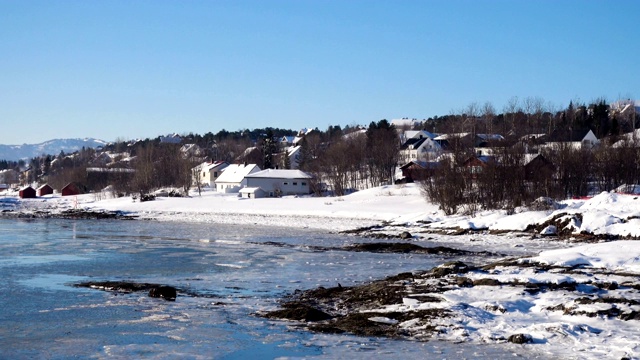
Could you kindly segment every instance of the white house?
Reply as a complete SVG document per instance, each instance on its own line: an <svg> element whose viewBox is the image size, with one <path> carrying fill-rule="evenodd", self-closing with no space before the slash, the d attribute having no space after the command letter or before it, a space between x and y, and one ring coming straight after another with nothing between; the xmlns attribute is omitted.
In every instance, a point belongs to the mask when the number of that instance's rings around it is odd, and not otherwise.
<svg viewBox="0 0 640 360"><path fill-rule="evenodd" d="M248 175L260 171L260 168L255 164L233 164L224 168L222 172L215 181L215 187L216 191L226 193L237 193L243 187L245 187L247 182L245 178Z"/></svg>
<svg viewBox="0 0 640 360"><path fill-rule="evenodd" d="M197 176L193 178L195 184L204 184L208 185L212 188L216 187L215 186L215 182L225 168L229 166L229 164L223 161L215 161L211 162L205 162L199 165L193 169Z"/></svg>
<svg viewBox="0 0 640 360"><path fill-rule="evenodd" d="M271 197L285 195L304 195L310 193L310 182L312 176L299 170L277 169L268 169L245 175L246 189L260 189L264 192L263 195ZM255 194L257 196L263 193L257 190L248 191L247 192Z"/></svg>
<svg viewBox="0 0 640 360"><path fill-rule="evenodd" d="M400 158L402 163L407 163L413 161L428 161L432 160L442 152L442 147L440 143L435 141L436 135L424 130L418 131L407 131L403 132L402 138L406 139L400 147Z"/></svg>

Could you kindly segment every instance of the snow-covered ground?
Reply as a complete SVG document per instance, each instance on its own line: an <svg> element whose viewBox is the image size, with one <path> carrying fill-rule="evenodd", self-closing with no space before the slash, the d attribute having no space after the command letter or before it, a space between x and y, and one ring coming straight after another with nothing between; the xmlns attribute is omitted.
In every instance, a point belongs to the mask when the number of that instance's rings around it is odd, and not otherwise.
<svg viewBox="0 0 640 360"><path fill-rule="evenodd" d="M325 231L338 231L383 224L387 232L410 231L414 241L437 237L434 232L484 229L496 232L512 232L508 235L489 235L479 234L459 236L462 242L476 241L476 245L488 251L496 251L513 246L528 246L535 241L537 257L522 259L523 267L511 266L481 274L471 273L467 277L490 277L502 283L518 281L522 283L571 283L579 285L575 291L544 291L529 293L515 286L478 286L453 288L442 294L442 303L424 303L408 298L404 303L386 307L383 311L404 311L441 306L457 312L457 318L448 320L448 330L440 337L456 341L501 342L510 334L525 333L532 337L534 344L524 345L572 358L640 358L640 333L638 329L640 306L640 242L635 240L578 244L563 240L548 241L541 233L609 235L632 239L640 238L640 200L638 196L612 193L603 193L587 200L568 200L555 204L554 209L541 211L517 210L514 215L501 211L483 211L473 216L465 215L445 216L436 205L426 202L417 186L410 184L375 188L340 197L297 197L242 199L234 195L206 191L187 198L158 198L154 201L140 202L127 198L111 198L106 194L91 194L65 198L55 195L34 199L17 200L15 196L0 193L0 210L37 211L53 212L75 207L95 211L123 211L144 219L175 221L270 225L297 228L313 228ZM528 228L551 224L541 231L523 236L512 235ZM620 313L631 314L628 320L605 314L612 309ZM550 265L554 268L535 271L526 264ZM613 288L593 288L595 283L616 283ZM597 301L597 298L621 299L625 301ZM559 267L564 267L578 272L558 271ZM400 324L410 329L418 324Z"/></svg>
<svg viewBox="0 0 640 360"><path fill-rule="evenodd" d="M428 203L421 194L419 187L414 184L384 186L361 191L341 197L302 197L290 196L279 198L243 199L234 194L224 194L213 191L203 191L201 195L192 192L191 197L183 198L158 197L155 201L143 202L134 201L129 197L112 199L108 193L63 197L52 195L36 199L26 199L19 202L21 210L38 209L53 211L57 209L82 208L90 210L124 211L149 219L201 222L246 223L312 228L338 231L385 222L407 226L416 225L423 229L486 229L492 231L524 231L529 225L542 224L553 218L567 217L570 232L576 234L583 232L599 235L608 234L624 237L640 238L640 196L604 192L588 200L568 200L555 204L556 210L536 211L518 208L513 215L503 211L482 211L472 216L466 215L445 216L435 204ZM12 194L0 193L0 205L4 202L14 202L16 194Z"/></svg>

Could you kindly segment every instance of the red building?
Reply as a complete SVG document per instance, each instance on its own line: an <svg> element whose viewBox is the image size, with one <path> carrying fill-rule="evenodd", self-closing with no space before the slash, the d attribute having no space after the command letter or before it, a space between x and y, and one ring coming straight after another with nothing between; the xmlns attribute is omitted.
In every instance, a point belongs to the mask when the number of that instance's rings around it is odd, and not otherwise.
<svg viewBox="0 0 640 360"><path fill-rule="evenodd" d="M37 196L43 196L51 194L54 192L52 187L47 184L44 184L37 189Z"/></svg>
<svg viewBox="0 0 640 360"><path fill-rule="evenodd" d="M82 191L81 187L74 183L70 183L61 189L61 195L64 196L70 196L82 194L85 192L83 191Z"/></svg>
<svg viewBox="0 0 640 360"><path fill-rule="evenodd" d="M34 190L31 186L27 186L19 191L19 197L22 198L36 198L36 190Z"/></svg>

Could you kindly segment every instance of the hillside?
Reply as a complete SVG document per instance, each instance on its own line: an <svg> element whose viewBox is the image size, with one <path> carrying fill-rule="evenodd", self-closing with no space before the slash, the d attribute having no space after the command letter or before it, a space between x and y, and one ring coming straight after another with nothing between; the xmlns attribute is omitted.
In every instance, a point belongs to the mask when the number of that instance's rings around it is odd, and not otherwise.
<svg viewBox="0 0 640 360"><path fill-rule="evenodd" d="M4 145L0 144L0 160L16 161L22 159L28 159L42 155L56 155L63 151L66 153L71 153L79 150L83 148L95 148L103 146L107 144L107 142L98 139L88 138L81 139L78 138L74 139L54 139L38 144L8 145Z"/></svg>

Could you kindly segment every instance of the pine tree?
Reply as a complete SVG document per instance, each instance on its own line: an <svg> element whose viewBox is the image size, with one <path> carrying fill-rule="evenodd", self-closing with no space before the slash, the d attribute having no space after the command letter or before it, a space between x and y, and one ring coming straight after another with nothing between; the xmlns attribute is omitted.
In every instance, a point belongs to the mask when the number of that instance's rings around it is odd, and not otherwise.
<svg viewBox="0 0 640 360"><path fill-rule="evenodd" d="M275 164L274 165L273 156L277 150L277 146L274 140L273 131L269 129L263 142L262 150L263 158L264 169L273 169Z"/></svg>

